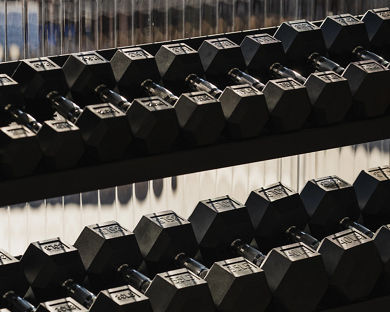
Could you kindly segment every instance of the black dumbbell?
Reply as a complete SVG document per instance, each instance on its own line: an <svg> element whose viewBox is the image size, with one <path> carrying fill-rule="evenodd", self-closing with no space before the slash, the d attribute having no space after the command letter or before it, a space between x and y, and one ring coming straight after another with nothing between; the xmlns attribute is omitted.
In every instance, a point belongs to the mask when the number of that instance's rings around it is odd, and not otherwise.
<svg viewBox="0 0 390 312"><path fill-rule="evenodd" d="M213 263L210 269L207 268L199 262L188 256L194 256L197 250L197 244L191 224L186 220L182 218L172 211L161 212L143 216L134 231L141 250L148 267L156 271L164 270L173 266L178 265L188 269L208 283L213 299L218 311L236 311L240 309L244 311L264 311L267 307L271 298L270 292L266 282L264 272L250 264L249 262L242 258L235 258Z"/></svg>
<svg viewBox="0 0 390 312"><path fill-rule="evenodd" d="M264 270L270 288L273 294L273 306L279 311L314 311L324 295L328 285L328 281L321 255L303 244L292 244L272 249L266 256L254 247L247 244L254 236L253 226L246 206L227 196L199 202L189 219L192 225L199 244L201 253L206 263L221 260L235 255L241 256ZM296 214L299 216L304 209L295 205L291 205L285 219ZM280 212L269 211L275 218L270 217L269 221L276 224L285 217L281 214L287 210Z"/></svg>
<svg viewBox="0 0 390 312"><path fill-rule="evenodd" d="M382 225L390 223L390 212L388 205L390 198L390 166L383 166L366 170L362 170L354 182L353 185L355 191L358 204L365 224L370 228L376 229Z"/></svg>
<svg viewBox="0 0 390 312"><path fill-rule="evenodd" d="M370 43L370 48L374 53L379 53L387 58L390 58L390 42L388 37L389 29L389 14L390 10L388 7L382 8L374 9L367 11L361 19L365 24L369 39Z"/></svg>
<svg viewBox="0 0 390 312"><path fill-rule="evenodd" d="M263 55L259 54L252 56L258 63L262 62L268 65L263 67L258 66L253 73L260 76L263 81L268 81L267 85L258 84L257 89L263 91L270 115L268 127L275 132L283 132L296 130L303 127L304 123L306 122L311 110L310 102L306 88L298 82L290 78L286 78L273 80L269 80L270 66L277 61L279 62L284 60L283 50L275 51L269 55ZM242 41L241 46L226 38L210 39L203 42L199 49L199 53L201 57L204 70L207 78L213 82L217 82L223 86L229 84L230 79L228 74L234 69L240 70L245 67L245 62L244 51L247 40L252 36L248 36ZM256 51L250 47L251 51ZM236 82L240 83L237 79Z"/></svg>
<svg viewBox="0 0 390 312"><path fill-rule="evenodd" d="M133 98L140 93L140 83L148 77L158 78L157 66L153 65L154 59L149 57L148 53L139 48L124 48L118 50L110 62L96 52L87 52L71 54L64 63L63 68L67 82L73 97L81 103L96 103L100 101L110 103L126 114L134 140L136 153L159 153L169 151L176 142L179 132L176 113L172 106L168 103L156 97L146 98ZM114 91L117 79L120 90L127 89L126 94L130 94L134 100L130 103L125 97Z"/></svg>
<svg viewBox="0 0 390 312"><path fill-rule="evenodd" d="M62 242L59 238L30 243L21 260L25 275L30 285L31 291L36 301L50 300L60 297L70 296L89 311L97 311L97 312L110 310L115 311L132 311L133 307L138 307L138 302L133 298L138 296L140 300L139 306L144 307L144 305L148 306L148 300L132 288L128 286L117 287L100 291L97 296L78 283L85 278L86 273L79 253L77 249L71 245ZM136 254L138 250L132 250L135 254L133 259L137 258ZM140 255L137 262L141 261Z"/></svg>
<svg viewBox="0 0 390 312"><path fill-rule="evenodd" d="M269 119L269 113L264 94L260 91L252 86L247 84L238 85L226 87L223 91L210 82L194 74L192 74L186 77L186 81L193 91L205 91L217 99L221 102L223 112L227 121L226 132L227 136L235 139L255 137L262 132Z"/></svg>
<svg viewBox="0 0 390 312"><path fill-rule="evenodd" d="M306 87L311 102L312 108L310 119L312 124L323 125L339 122L344 119L352 104L352 98L350 89L347 80L334 72L329 71L321 73L310 73L308 78L303 77L302 75L280 63L286 60L283 45L281 41L267 34L248 35L241 44L242 50L249 72L258 72L260 67L263 72L262 76L265 80L270 77L277 78L292 78ZM296 59L305 61L310 54L308 51L321 51L326 50L324 44L321 50L321 40L311 40L310 45L306 44L301 46L299 37L285 30L283 23L275 35L277 34L284 39L289 41L291 48L286 51L288 60L292 58L290 50ZM299 68L296 61L295 66ZM284 31L285 33L279 34Z"/></svg>
<svg viewBox="0 0 390 312"><path fill-rule="evenodd" d="M303 20L283 23L278 29L274 36L282 41L287 58L294 64L306 64L302 67L304 72L309 72L315 69L321 72L325 72L332 71L347 79L351 90L353 99L352 112L356 117L363 118L372 117L383 115L387 110L389 103L388 99L390 94L386 85L386 81L390 78L390 72L383 66L373 61L369 61L351 62L351 55L353 48L351 48L349 55L346 59L345 64L350 64L345 68L331 60L325 57L326 54L324 50L327 47L331 49L327 40L326 33L322 30L331 18L329 16L320 28L309 22ZM364 28L361 37L367 36Z"/></svg>
<svg viewBox="0 0 390 312"><path fill-rule="evenodd" d="M2 73L0 80L3 81L0 86L0 97L2 102L6 99L6 104L2 107L3 115L20 125L24 126L36 134L37 134L42 152L44 157L45 166L51 169L64 169L73 167L77 165L84 153L84 145L79 128L70 122L65 120L58 119L54 119L46 121L42 124L18 107L22 103L17 103L16 99L20 96L20 89L18 83L8 76ZM29 157L32 157L30 153Z"/></svg>
<svg viewBox="0 0 390 312"><path fill-rule="evenodd" d="M75 244L79 251L90 282L98 290L120 284L124 281L137 289L148 297L155 312L172 311L214 311L214 306L206 283L187 270L175 270L157 274L152 281L136 269L139 264L139 248L134 234L124 228L116 222L112 221L85 227L79 236ZM166 252L167 246L158 245L162 252ZM133 305L135 309L139 300L135 299Z"/></svg>
<svg viewBox="0 0 390 312"><path fill-rule="evenodd" d="M26 111L38 117L38 120L46 120L51 118L53 114L53 110L66 119L79 127L83 138L87 148L87 152L93 157L103 161L114 160L122 157L127 149L131 140L131 136L129 126L125 114L110 104L98 104L86 106L83 110L73 102L63 96L68 90L64 74L63 69L46 57L42 58L30 59L21 61L13 74L13 78L19 83L26 102Z"/></svg>

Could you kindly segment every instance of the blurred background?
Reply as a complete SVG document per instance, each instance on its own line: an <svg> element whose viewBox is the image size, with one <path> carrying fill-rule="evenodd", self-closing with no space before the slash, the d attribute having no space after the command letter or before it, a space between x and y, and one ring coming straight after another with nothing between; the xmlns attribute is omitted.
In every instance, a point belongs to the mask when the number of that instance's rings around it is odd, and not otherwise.
<svg viewBox="0 0 390 312"><path fill-rule="evenodd" d="M26 58L129 45L240 30L278 25L285 20L305 19L317 20L329 15L344 13L360 14L369 9L390 6L390 0L177 0L0 0L0 62ZM251 190L280 181L300 191L308 179L335 174L352 183L360 170L389 164L389 141L385 140L302 155L191 174L94 191L10 206L0 208L0 247L8 250L15 255L23 253L29 242L59 236L72 244L84 225L116 219L124 226L132 230L143 214L170 209L187 218L199 200L230 194L240 201L245 201Z"/></svg>

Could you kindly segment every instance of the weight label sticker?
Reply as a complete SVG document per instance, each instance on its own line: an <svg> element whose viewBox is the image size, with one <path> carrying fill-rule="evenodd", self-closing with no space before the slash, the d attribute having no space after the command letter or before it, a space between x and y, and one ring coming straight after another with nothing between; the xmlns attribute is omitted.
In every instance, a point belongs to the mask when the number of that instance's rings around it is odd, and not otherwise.
<svg viewBox="0 0 390 312"><path fill-rule="evenodd" d="M163 227L167 227L183 225L183 224L187 223L186 221L173 212L166 212L168 213L158 214L154 214L150 216L150 219L160 226Z"/></svg>
<svg viewBox="0 0 390 312"><path fill-rule="evenodd" d="M58 239L54 240L41 242L38 242L39 247L47 254L50 255L64 253L70 251L70 247L66 245Z"/></svg>
<svg viewBox="0 0 390 312"><path fill-rule="evenodd" d="M331 18L340 24L343 25L352 25L364 23L357 19L351 15L338 15L340 16L333 17Z"/></svg>
<svg viewBox="0 0 390 312"><path fill-rule="evenodd" d="M69 130L74 128L74 126L68 122L66 121L59 121L61 122L56 122L52 123L52 126L58 130Z"/></svg>
<svg viewBox="0 0 390 312"><path fill-rule="evenodd" d="M192 53L196 53L198 51L196 51L187 45L183 43L181 44L179 44L165 45L166 48L174 53L174 54L179 55L183 55Z"/></svg>
<svg viewBox="0 0 390 312"><path fill-rule="evenodd" d="M15 85L18 83L7 75L3 74L1 74L0 77L0 86Z"/></svg>
<svg viewBox="0 0 390 312"><path fill-rule="evenodd" d="M14 127L6 129L6 131L10 137L15 138L22 138L30 136L32 133L26 128L22 126L18 127Z"/></svg>
<svg viewBox="0 0 390 312"><path fill-rule="evenodd" d="M279 40L275 38L268 34L261 34L257 35L252 35L248 37L260 44L268 44L281 42Z"/></svg>
<svg viewBox="0 0 390 312"><path fill-rule="evenodd" d="M206 93L200 93L202 94L196 93L198 94L191 94L190 97L196 104L202 104L209 103L210 101L214 102L215 100L214 98Z"/></svg>
<svg viewBox="0 0 390 312"><path fill-rule="evenodd" d="M292 246L284 248L281 248L280 251L282 253L288 258L293 261L295 261L311 257L315 254L315 252L303 245L299 245L297 246Z"/></svg>
<svg viewBox="0 0 390 312"><path fill-rule="evenodd" d="M144 99L142 100L142 104L150 110L156 111L158 110L162 110L171 107L170 105L158 98L151 98L149 99Z"/></svg>
<svg viewBox="0 0 390 312"><path fill-rule="evenodd" d="M78 306L77 306L72 302L66 300L62 302L48 305L48 308L52 311L61 312L65 312L79 310L83 310L85 309Z"/></svg>
<svg viewBox="0 0 390 312"><path fill-rule="evenodd" d="M373 12L377 14L377 15L383 19L389 19L390 17L390 10L386 8L382 8L384 9L374 9Z"/></svg>
<svg viewBox="0 0 390 312"><path fill-rule="evenodd" d="M129 233L126 229L122 228L119 223L114 222L116 223L111 223L102 225L98 225L92 228L93 230L101 236L105 238L119 237L128 235Z"/></svg>
<svg viewBox="0 0 390 312"><path fill-rule="evenodd" d="M101 104L103 105L93 106L94 111L99 115L104 118L115 117L121 114L120 112L110 105L105 104Z"/></svg>
<svg viewBox="0 0 390 312"><path fill-rule="evenodd" d="M205 201L205 202L209 207L218 212L219 212L241 208L244 206L240 205L230 198L228 197L223 197L221 198L210 200Z"/></svg>
<svg viewBox="0 0 390 312"><path fill-rule="evenodd" d="M374 72L383 71L386 69L379 64L373 61L372 62L362 63L358 63L360 67L364 70L369 73Z"/></svg>
<svg viewBox="0 0 390 312"><path fill-rule="evenodd" d="M241 86L237 87L233 87L232 90L240 96L245 97L243 96L248 96L259 95L260 93L260 92L252 87L248 86Z"/></svg>
<svg viewBox="0 0 390 312"><path fill-rule="evenodd" d="M237 262L229 263L224 263L222 266L227 270L233 274L237 276L244 275L246 275L258 272L258 268L248 262L249 261L243 260L238 260Z"/></svg>
<svg viewBox="0 0 390 312"><path fill-rule="evenodd" d="M89 65L97 64L106 63L106 60L105 60L101 57L95 53L91 53L87 54L79 54L76 56L86 64Z"/></svg>
<svg viewBox="0 0 390 312"><path fill-rule="evenodd" d="M327 191L335 190L344 188L352 186L346 182L335 176L330 176L328 177L316 180L314 180L315 183Z"/></svg>
<svg viewBox="0 0 390 312"><path fill-rule="evenodd" d="M316 73L313 75L315 75L319 78L325 82L335 82L342 81L346 80L346 79L337 74L333 72L324 72L320 73Z"/></svg>
<svg viewBox="0 0 390 312"><path fill-rule="evenodd" d="M53 62L48 59L38 59L34 60L26 61L27 62L37 71L44 71L58 69L61 68Z"/></svg>
<svg viewBox="0 0 390 312"><path fill-rule="evenodd" d="M335 234L332 240L336 242L341 246L344 248L349 248L360 245L361 244L367 241L367 238L360 233L354 230L349 230L343 232L339 234Z"/></svg>
<svg viewBox="0 0 390 312"><path fill-rule="evenodd" d="M153 58L153 56L142 48L130 48L128 49L123 49L121 50L129 59L134 60L144 59Z"/></svg>
<svg viewBox="0 0 390 312"><path fill-rule="evenodd" d="M167 280L168 280L177 288L183 288L193 286L199 284L200 280L194 275L188 272L183 272L185 273L181 273L173 275L168 274L164 276Z"/></svg>
<svg viewBox="0 0 390 312"><path fill-rule="evenodd" d="M117 303L120 305L123 305L138 301L139 295L130 289L126 287L126 289L121 288L117 289L112 289L108 290L109 296L111 298Z"/></svg>
<svg viewBox="0 0 390 312"><path fill-rule="evenodd" d="M390 178L390 167L388 166L384 167L380 167L368 170L367 171L369 174L378 180L381 181L389 180Z"/></svg>
<svg viewBox="0 0 390 312"><path fill-rule="evenodd" d="M274 201L291 196L291 195L295 194L295 192L282 184L278 183L279 184L272 185L269 187L265 189L263 188L258 191L259 194L266 198L270 202Z"/></svg>
<svg viewBox="0 0 390 312"><path fill-rule="evenodd" d="M219 38L221 39L216 39L208 40L208 42L212 44L215 47L219 49L225 49L234 48L238 48L239 46L237 44L226 38Z"/></svg>
<svg viewBox="0 0 390 312"><path fill-rule="evenodd" d="M0 265L4 265L10 263L15 262L15 259L14 259L5 253L4 254L1 250L0 252Z"/></svg>
<svg viewBox="0 0 390 312"><path fill-rule="evenodd" d="M274 80L275 83L280 87L286 90L290 90L303 87L301 84L292 79L288 79L286 80Z"/></svg>
<svg viewBox="0 0 390 312"><path fill-rule="evenodd" d="M291 27L295 29L296 31L301 32L309 31L317 29L319 29L318 27L306 21L301 21L303 22L291 22L289 23Z"/></svg>

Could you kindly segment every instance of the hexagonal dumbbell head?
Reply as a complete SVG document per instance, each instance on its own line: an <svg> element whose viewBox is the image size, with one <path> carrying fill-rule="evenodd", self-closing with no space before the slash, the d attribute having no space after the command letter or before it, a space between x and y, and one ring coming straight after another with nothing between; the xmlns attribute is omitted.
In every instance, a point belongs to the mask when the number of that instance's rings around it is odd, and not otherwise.
<svg viewBox="0 0 390 312"><path fill-rule="evenodd" d="M85 227L77 239L74 245L78 250L92 286L96 289L101 289L111 287L120 283L117 277L117 268L123 264L127 264L133 268L138 268L142 261L142 257L134 234L121 226L120 224L114 221L110 221L102 223L90 225Z"/></svg>
<svg viewBox="0 0 390 312"><path fill-rule="evenodd" d="M24 104L24 100L18 83L6 74L0 74L0 100L2 104L2 105L11 104L15 105L20 106Z"/></svg>
<svg viewBox="0 0 390 312"><path fill-rule="evenodd" d="M71 297L67 297L65 298L59 299L51 301L48 301L40 303L36 310L36 312L49 312L68 311L73 311L86 312L89 310L83 306L72 298Z"/></svg>
<svg viewBox="0 0 390 312"><path fill-rule="evenodd" d="M361 171L359 175L356 179L353 185L355 190L357 199L365 224L370 228L376 229L380 226L384 224L390 223L390 210L388 206L388 203L390 199L390 166L383 166Z"/></svg>
<svg viewBox="0 0 390 312"><path fill-rule="evenodd" d="M61 241L59 237L52 239L30 243L21 260L22 265L27 279L30 284L35 297L39 301L49 300L60 297L65 297L65 291L61 284L70 278L76 281L81 281L85 275L84 267L78 250L72 246Z"/></svg>
<svg viewBox="0 0 390 312"><path fill-rule="evenodd" d="M233 255L230 246L235 239L240 239L247 243L252 239L254 234L252 226L246 206L227 196L201 201L198 203L188 220L190 221L194 230L204 262L209 265L216 261L228 259Z"/></svg>
<svg viewBox="0 0 390 312"><path fill-rule="evenodd" d="M390 41L388 37L388 33L390 32L390 8L380 8L367 11L362 20L365 24L368 35L370 42L370 46L375 52L384 53L386 57L390 57Z"/></svg>
<svg viewBox="0 0 390 312"><path fill-rule="evenodd" d="M46 57L41 58L30 59L21 61L14 73L12 77L14 79L20 84L21 91L29 105L27 105L26 110L35 116L39 116L40 120L47 120L52 118L53 111L47 103L47 96L50 92L55 91L62 95L66 95L68 88L62 68Z"/></svg>
<svg viewBox="0 0 390 312"><path fill-rule="evenodd" d="M156 63L155 57L153 56L145 50L139 47L133 47L129 48L122 48L117 50L110 62L119 90L122 94L130 98L135 98L141 96L142 92L140 87L141 83L147 79L151 79L156 82L160 80L159 72Z"/></svg>
<svg viewBox="0 0 390 312"><path fill-rule="evenodd" d="M220 101L214 98L206 92L193 92L191 93L185 93L181 95L175 106L179 123L182 130L182 134L185 144L202 145L206 145L214 143L220 137L225 125L225 120Z"/></svg>
<svg viewBox="0 0 390 312"><path fill-rule="evenodd" d="M239 85L235 86L226 87L219 99L221 101L222 107L227 123L226 131L230 137L236 139L252 137L259 135L267 123L269 118L269 114L267 105L264 94L250 85Z"/></svg>
<svg viewBox="0 0 390 312"><path fill-rule="evenodd" d="M287 59L294 65L305 64L308 57L315 52L324 55L326 52L326 48L323 36L320 28L317 26L305 20L299 20L295 21L287 22L282 23L275 33L274 37L282 42ZM301 65L301 70L304 69Z"/></svg>
<svg viewBox="0 0 390 312"><path fill-rule="evenodd" d="M267 256L261 267L265 272L268 284L273 294L273 304L279 311L313 311L317 308L327 289L328 283L327 275L321 255L317 252L309 247L301 243L296 243L272 249Z"/></svg>
<svg viewBox="0 0 390 312"><path fill-rule="evenodd" d="M110 62L96 52L83 52L79 53L71 54L63 66L63 71L74 100L83 104L83 105L99 103L101 102L97 96L95 90L98 86L103 84L110 88L114 87L116 83L114 75L111 67Z"/></svg>
<svg viewBox="0 0 390 312"><path fill-rule="evenodd" d="M390 225L388 224L382 226L377 230L372 238L377 248L383 264L384 273L382 278L379 284L379 288L381 293L387 293L390 289Z"/></svg>
<svg viewBox="0 0 390 312"><path fill-rule="evenodd" d="M241 257L216 262L212 265L207 274L204 278L208 283L213 299L218 311L232 312L237 311L238 307L242 311L265 311L271 300L271 294L265 276L264 271L247 260Z"/></svg>
<svg viewBox="0 0 390 312"><path fill-rule="evenodd" d="M179 312L183 311L196 312L201 311L214 312L215 310L214 305L207 282L186 269L175 270L157 274L144 294L150 298L152 306L154 312Z"/></svg>
<svg viewBox="0 0 390 312"><path fill-rule="evenodd" d="M374 288L382 272L382 263L376 247L373 240L359 231L349 229L329 236L323 239L317 251L322 254L327 272L330 277L330 296L334 295L345 299L350 302L365 298L369 296Z"/></svg>
<svg viewBox="0 0 390 312"><path fill-rule="evenodd" d="M2 282L0 286L1 299L0 302L2 306L4 306L3 297L4 294L9 291L13 291L17 295L23 297L28 289L29 285L25 277L24 272L19 260L2 250L0 250L0 278Z"/></svg>
<svg viewBox="0 0 390 312"><path fill-rule="evenodd" d="M312 104L312 113L310 118L316 125L325 125L339 122L343 120L351 108L352 106L352 96L348 81L347 79L331 71L327 71L325 72L317 72L310 75L307 79L305 83L310 100Z"/></svg>
<svg viewBox="0 0 390 312"><path fill-rule="evenodd" d="M354 189L350 184L336 176L329 176L308 181L300 194L306 210L310 218L309 225L310 229L314 236L321 238L336 232L340 229L339 222L345 217L349 217L352 219L357 220L361 216Z"/></svg>
<svg viewBox="0 0 390 312"><path fill-rule="evenodd" d="M140 250L149 270L153 273L160 272L174 267L176 254L183 252L194 257L198 250L197 242L190 222L182 218L172 211L162 211L164 212L155 213L143 216L135 228L134 233L137 239Z"/></svg>
<svg viewBox="0 0 390 312"><path fill-rule="evenodd" d="M350 14L344 14L340 15L330 16L325 19L321 25L321 29L324 37L326 46L331 57L336 59L336 61L340 62L344 65L348 64L351 60L353 55L352 52L358 46L368 47L369 41L368 35L364 23Z"/></svg>
<svg viewBox="0 0 390 312"><path fill-rule="evenodd" d="M308 119L311 112L311 104L306 87L291 78L282 78L284 79L271 80L269 81L263 91L265 96L270 114L269 127L273 132L287 132L297 130L303 127L303 126Z"/></svg>
<svg viewBox="0 0 390 312"><path fill-rule="evenodd" d="M285 243L285 231L291 226L296 226L302 229L306 224L308 217L299 194L290 188L279 182L263 188L252 191L248 197L245 204L255 231L254 238L263 251L267 251L274 247L279 246Z"/></svg>
<svg viewBox="0 0 390 312"><path fill-rule="evenodd" d="M244 59L239 45L227 38L223 37L223 38L210 39L203 42L198 51L200 56L204 71L207 77L211 79L224 85L225 80L224 78L230 69L236 67L241 69L245 67Z"/></svg>
<svg viewBox="0 0 390 312"><path fill-rule="evenodd" d="M203 73L203 69L200 57L198 52L186 44L184 43L174 43L172 44L162 45L159 50L155 55L156 61L161 77L164 82L174 93L183 89L185 85L185 80L187 76L191 74L202 75Z"/></svg>
<svg viewBox="0 0 390 312"><path fill-rule="evenodd" d="M282 42L268 34L257 34L246 36L240 45L245 62L249 72L257 75L265 81L270 79L269 70L272 64L278 62L283 64L285 60L285 54L284 54Z"/></svg>
<svg viewBox="0 0 390 312"><path fill-rule="evenodd" d="M179 134L179 126L175 108L165 101L158 97L148 97L144 98L136 98L128 108L126 112L132 132L137 152L152 153L152 154L167 151L172 147L178 138Z"/></svg>
<svg viewBox="0 0 390 312"><path fill-rule="evenodd" d="M0 128L0 171L2 176L9 177L19 177L32 174L39 164L42 157L42 153L38 139L35 133L24 126L11 124L10 126ZM27 154L22 151L28 151Z"/></svg>

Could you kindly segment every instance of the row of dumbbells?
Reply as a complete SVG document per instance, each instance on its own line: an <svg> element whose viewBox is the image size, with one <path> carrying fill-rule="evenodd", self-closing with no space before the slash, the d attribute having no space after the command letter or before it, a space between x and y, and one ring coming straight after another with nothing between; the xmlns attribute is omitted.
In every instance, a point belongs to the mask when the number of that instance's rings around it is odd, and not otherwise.
<svg viewBox="0 0 390 312"><path fill-rule="evenodd" d="M390 75L386 59L365 48L372 47L386 56L390 56L387 49L390 44L388 9L368 11L361 20L349 15L327 17L319 28L308 21L296 21L282 24L273 36L265 33L246 36L240 45L225 37L205 40L197 50L182 42L162 45L156 54L152 55L141 47L119 48L109 61L95 51L69 55L64 63L58 64L52 59L45 57L20 61L12 75L1 74L0 99L1 105L0 124L17 123L0 128L0 176L17 177L31 174L37 170L59 170L96 162L111 161L134 155L154 154L170 151L181 146L198 146L212 144L220 140L252 138L266 132L289 132L305 127L329 125L348 119L364 119L387 114L390 101L390 90L387 85ZM285 64L295 69L286 68Z"/></svg>
<svg viewBox="0 0 390 312"><path fill-rule="evenodd" d="M1 250L0 278L1 304L12 312L77 310L84 311L152 311L156 312L243 311L315 311L324 307L336 306L390 293L390 226L378 226L390 219L388 201L390 194L390 166L362 171L352 186L335 175L309 181L300 194L280 183L252 191L244 205L228 196L198 202L188 221L170 210L143 216L132 233L115 221L86 226L72 247L58 238L31 243L20 261ZM366 228L370 225L375 233ZM37 308L32 304L41 302ZM310 233L304 232L305 226Z"/></svg>

